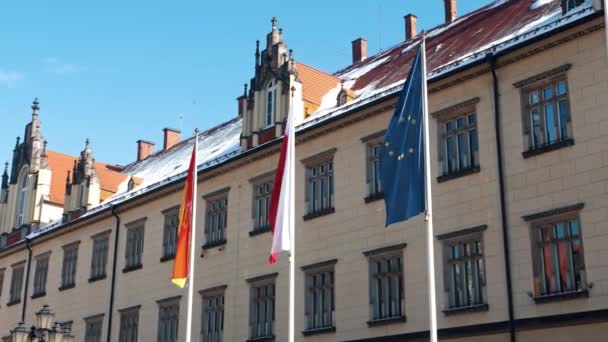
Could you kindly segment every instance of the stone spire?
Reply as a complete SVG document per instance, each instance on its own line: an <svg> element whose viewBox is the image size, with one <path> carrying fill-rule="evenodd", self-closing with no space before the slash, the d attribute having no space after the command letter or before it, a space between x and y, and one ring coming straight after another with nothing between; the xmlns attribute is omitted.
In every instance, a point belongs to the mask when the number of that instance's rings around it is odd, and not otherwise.
<svg viewBox="0 0 608 342"><path fill-rule="evenodd" d="M9 163L7 162L5 162L5 166L3 174L2 173L2 178L1 189L7 189L8 187L8 182L9 178L8 171L8 167Z"/></svg>
<svg viewBox="0 0 608 342"><path fill-rule="evenodd" d="M257 68L260 64L260 41L258 40L256 40L255 61L255 65Z"/></svg>
<svg viewBox="0 0 608 342"><path fill-rule="evenodd" d="M70 195L71 193L71 181L70 177L71 175L71 171L68 170L67 173L65 189L65 193L66 195ZM67 201L66 202L67 204Z"/></svg>
<svg viewBox="0 0 608 342"><path fill-rule="evenodd" d="M29 135L25 137L25 143L29 143L30 168L32 173L36 172L40 169L41 165L41 160L42 136L40 130L40 121L38 117L40 108L38 99L36 97L31 105L32 111L32 118Z"/></svg>
<svg viewBox="0 0 608 342"><path fill-rule="evenodd" d="M45 140L43 142L43 147L41 155L41 166L40 164L41 169L46 169L48 166L48 159L47 148L48 142L49 141Z"/></svg>
<svg viewBox="0 0 608 342"><path fill-rule="evenodd" d="M32 104L32 120L37 119L39 111L39 102L37 98L35 98Z"/></svg>

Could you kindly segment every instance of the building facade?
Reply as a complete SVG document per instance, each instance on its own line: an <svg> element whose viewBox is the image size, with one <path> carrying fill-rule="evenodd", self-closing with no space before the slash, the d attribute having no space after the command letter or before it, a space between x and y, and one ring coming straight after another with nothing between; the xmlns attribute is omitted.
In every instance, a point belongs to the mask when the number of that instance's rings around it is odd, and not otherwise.
<svg viewBox="0 0 608 342"><path fill-rule="evenodd" d="M608 186L608 115L605 110L608 87L608 59L603 12L599 1L543 1L515 0L498 2L456 18L456 1L445 1L446 23L427 32L432 187L435 233L435 262L439 336L442 340L465 341L553 341L605 341L608 330ZM296 175L296 339L300 341L428 341L428 297L425 222L422 216L385 228L378 154L383 145L383 134L421 37L416 31L415 15L406 16L406 40L368 59L364 38L353 41L353 65L332 75L294 61L274 20L263 52L256 48L255 75L238 101L239 117L203 133L199 138L198 232L195 283L194 329L200 341L287 341L288 263L284 254L273 267L267 264L272 237L267 223L267 210L285 117L290 104L297 116ZM138 142L138 160L119 169L123 177L115 193L74 216L39 226L0 250L0 334L5 337L21 319L31 326L35 311L47 303L80 341L177 341L185 332L186 294L170 283L176 235L176 215L193 138L181 140L166 129L164 149L155 153L150 142ZM16 197L19 177L7 188L4 173L3 197ZM14 204L3 215L16 216Z"/></svg>

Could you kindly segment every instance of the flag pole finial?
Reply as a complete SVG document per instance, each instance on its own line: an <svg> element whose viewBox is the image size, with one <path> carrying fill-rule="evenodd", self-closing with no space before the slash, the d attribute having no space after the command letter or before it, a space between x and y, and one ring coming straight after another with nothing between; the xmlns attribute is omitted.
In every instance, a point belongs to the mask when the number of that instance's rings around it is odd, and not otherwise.
<svg viewBox="0 0 608 342"><path fill-rule="evenodd" d="M195 135L198 135L200 132L198 128L196 128L195 131Z"/></svg>

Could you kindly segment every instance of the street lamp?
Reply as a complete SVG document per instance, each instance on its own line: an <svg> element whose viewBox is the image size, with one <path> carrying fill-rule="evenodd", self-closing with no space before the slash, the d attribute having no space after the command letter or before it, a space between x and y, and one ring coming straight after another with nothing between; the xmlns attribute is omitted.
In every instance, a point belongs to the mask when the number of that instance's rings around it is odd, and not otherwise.
<svg viewBox="0 0 608 342"><path fill-rule="evenodd" d="M54 321L55 314L50 310L48 305L44 305L40 311L36 312L36 326L32 326L29 331L25 326L23 322L20 322L16 328L11 331L12 342L74 342L75 340L74 336L70 335L70 329L62 329L61 324Z"/></svg>

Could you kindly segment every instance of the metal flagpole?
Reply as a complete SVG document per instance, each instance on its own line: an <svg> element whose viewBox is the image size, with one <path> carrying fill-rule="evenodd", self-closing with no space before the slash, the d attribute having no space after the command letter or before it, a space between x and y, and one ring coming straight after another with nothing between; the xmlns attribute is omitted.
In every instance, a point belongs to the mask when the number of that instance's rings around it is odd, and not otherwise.
<svg viewBox="0 0 608 342"><path fill-rule="evenodd" d="M422 41L422 70L423 102L424 142L425 174L425 189L426 211L425 221L426 221L428 261L429 300L430 328L430 342L437 342L437 326L436 303L435 273L434 260L434 237L433 228L432 205L430 158L430 147L428 111L427 77L426 54L426 34L423 32Z"/></svg>
<svg viewBox="0 0 608 342"><path fill-rule="evenodd" d="M192 338L192 320L193 302L194 280L194 270L196 235L196 225L197 181L198 166L197 155L199 130L195 129L194 150L194 171L192 188L192 213L190 241L189 265L188 284L187 317L186 324L186 335L185 342L191 342Z"/></svg>
<svg viewBox="0 0 608 342"><path fill-rule="evenodd" d="M289 115L290 116L287 121L289 125L289 143L288 150L291 154L288 154L289 171L288 175L289 197L289 226L290 248L289 271L289 342L295 342L295 254L295 170L295 140L290 138L295 138L295 120L293 110L293 106L295 87L292 86L291 91L291 97Z"/></svg>

